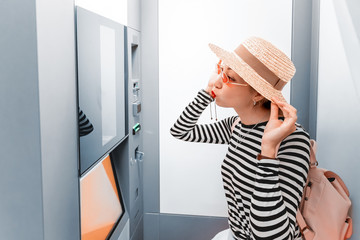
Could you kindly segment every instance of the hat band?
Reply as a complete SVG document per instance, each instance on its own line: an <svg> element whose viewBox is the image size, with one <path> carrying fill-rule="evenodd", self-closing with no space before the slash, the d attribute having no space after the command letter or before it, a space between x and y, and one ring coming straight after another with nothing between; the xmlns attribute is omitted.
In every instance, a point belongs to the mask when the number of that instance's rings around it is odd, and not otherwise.
<svg viewBox="0 0 360 240"><path fill-rule="evenodd" d="M277 76L259 60L252 54L241 44L238 48L236 48L234 52L253 69L257 73L264 79L274 87L275 89L280 90L288 83L282 80Z"/></svg>

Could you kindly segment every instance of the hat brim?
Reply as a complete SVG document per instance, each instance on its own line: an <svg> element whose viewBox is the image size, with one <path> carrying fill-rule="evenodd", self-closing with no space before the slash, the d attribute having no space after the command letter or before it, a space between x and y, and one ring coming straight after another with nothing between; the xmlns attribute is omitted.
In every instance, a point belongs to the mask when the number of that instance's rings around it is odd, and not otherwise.
<svg viewBox="0 0 360 240"><path fill-rule="evenodd" d="M286 100L280 91L276 89L269 83L263 78L251 67L236 54L237 53L227 51L209 42L210 49L215 53L217 57L221 59L224 64L228 66L247 82L247 83L263 96L270 101L273 102L270 98L275 97L280 101L287 102Z"/></svg>

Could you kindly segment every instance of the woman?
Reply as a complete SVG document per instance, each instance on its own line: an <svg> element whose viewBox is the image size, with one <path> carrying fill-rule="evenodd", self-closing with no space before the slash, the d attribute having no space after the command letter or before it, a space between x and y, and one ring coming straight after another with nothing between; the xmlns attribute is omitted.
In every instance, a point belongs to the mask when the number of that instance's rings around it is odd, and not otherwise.
<svg viewBox="0 0 360 240"><path fill-rule="evenodd" d="M199 91L193 102L187 106L170 131L173 136L184 141L223 144L228 144L228 150L221 167L222 178L228 207L228 217L229 229L217 234L214 239L301 239L301 233L296 220L296 213L301 199L309 168L310 150L310 136L297 122L297 110L286 101L281 93L282 88L288 83L295 73L295 67L289 58L281 51L268 41L257 37L252 37L247 39L233 52L226 51L210 43L210 48L220 59L217 70L212 76L206 89ZM198 119L204 110L213 100L218 106L234 108L238 116L233 116L211 124L197 124ZM221 238L224 234L229 236Z"/></svg>

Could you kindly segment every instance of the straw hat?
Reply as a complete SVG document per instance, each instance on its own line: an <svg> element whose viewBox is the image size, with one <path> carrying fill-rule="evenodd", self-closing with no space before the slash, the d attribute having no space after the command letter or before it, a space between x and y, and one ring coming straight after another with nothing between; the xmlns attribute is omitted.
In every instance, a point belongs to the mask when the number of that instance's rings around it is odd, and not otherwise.
<svg viewBox="0 0 360 240"><path fill-rule="evenodd" d="M292 61L280 50L268 41L258 37L250 37L243 42L232 52L227 51L213 44L209 44L210 49L221 59L224 64L228 66L247 82L252 87L264 97L271 101L271 97L276 97L281 101L287 102L286 101L281 92L283 88L291 79L294 75L296 70Z"/></svg>

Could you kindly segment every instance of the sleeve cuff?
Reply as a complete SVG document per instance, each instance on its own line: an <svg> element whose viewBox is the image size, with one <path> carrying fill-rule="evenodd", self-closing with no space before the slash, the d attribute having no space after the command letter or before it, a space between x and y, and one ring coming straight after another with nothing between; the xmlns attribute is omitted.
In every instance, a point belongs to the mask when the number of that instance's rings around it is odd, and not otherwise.
<svg viewBox="0 0 360 240"><path fill-rule="evenodd" d="M279 168L279 160L275 159L263 159L259 161L258 162L258 169L263 173L265 173L278 174Z"/></svg>
<svg viewBox="0 0 360 240"><path fill-rule="evenodd" d="M199 97L202 97L206 99L207 101L212 102L214 101L214 98L203 89L201 89L198 93Z"/></svg>

